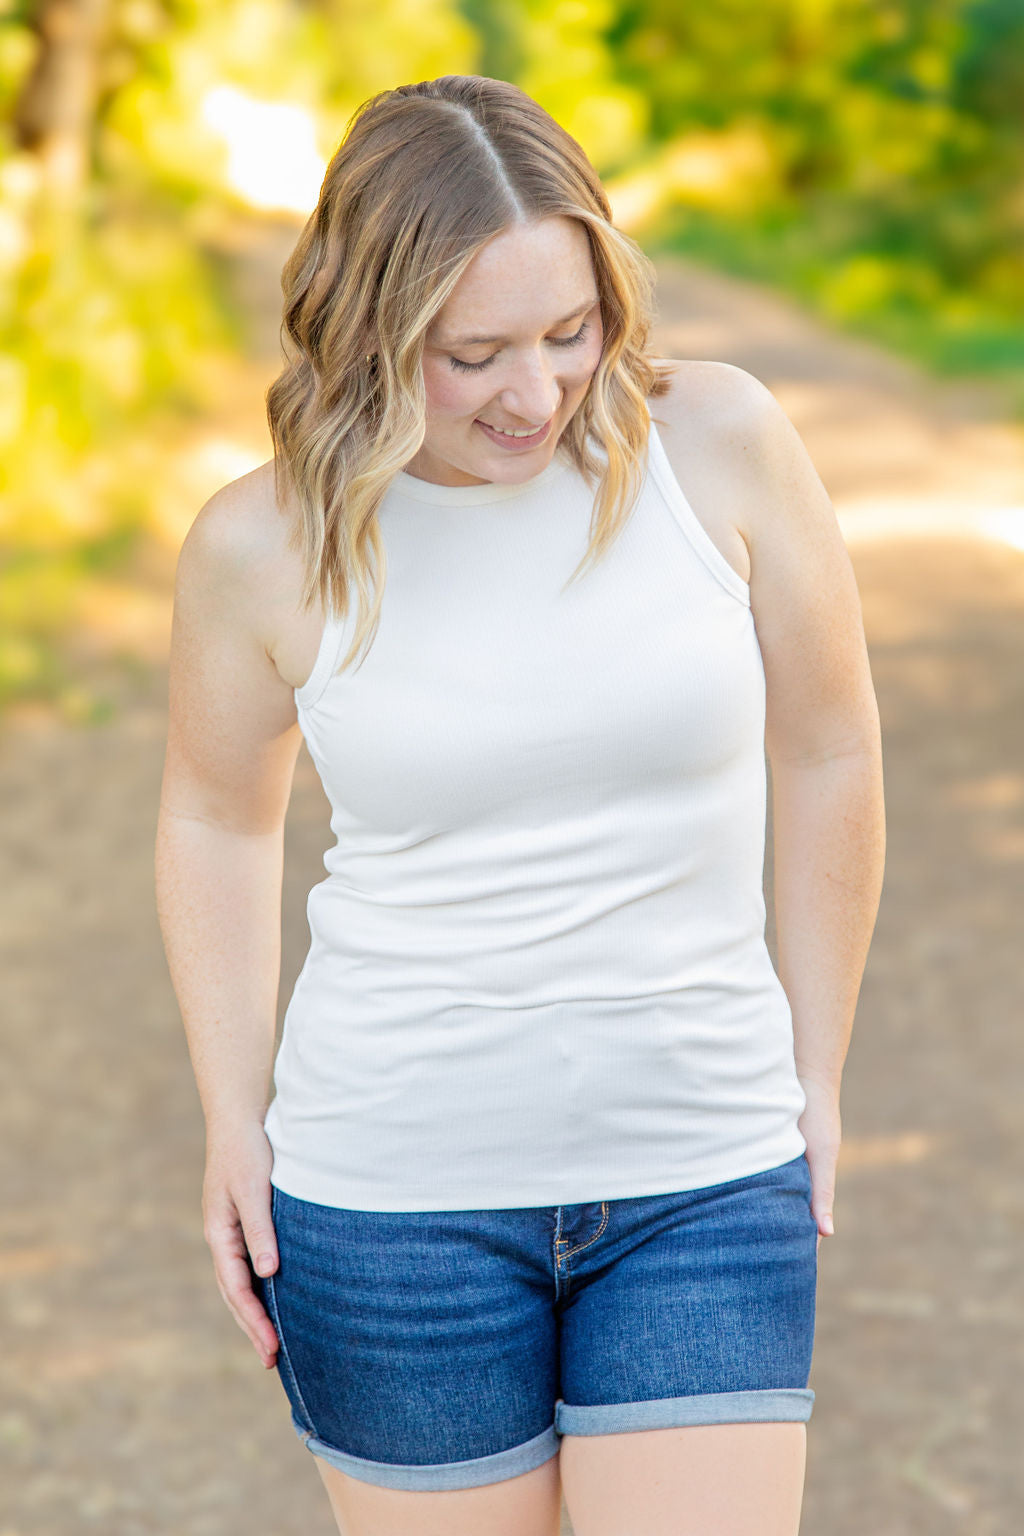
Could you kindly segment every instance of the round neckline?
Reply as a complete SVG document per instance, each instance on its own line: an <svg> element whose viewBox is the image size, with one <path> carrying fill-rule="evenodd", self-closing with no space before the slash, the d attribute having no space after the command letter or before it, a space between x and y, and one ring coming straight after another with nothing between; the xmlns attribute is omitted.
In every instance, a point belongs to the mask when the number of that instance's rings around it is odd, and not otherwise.
<svg viewBox="0 0 1024 1536"><path fill-rule="evenodd" d="M427 481L400 470L392 477L389 488L411 499L436 505L473 506L497 502L525 494L545 484L570 466L557 450L550 462L534 476L518 483L486 482L476 485L448 486Z"/></svg>

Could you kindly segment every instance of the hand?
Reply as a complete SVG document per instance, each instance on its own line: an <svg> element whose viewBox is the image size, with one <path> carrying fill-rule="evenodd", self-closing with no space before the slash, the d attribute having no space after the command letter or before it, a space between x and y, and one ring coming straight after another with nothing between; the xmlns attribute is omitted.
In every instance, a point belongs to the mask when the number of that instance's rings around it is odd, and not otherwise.
<svg viewBox="0 0 1024 1536"><path fill-rule="evenodd" d="M274 1155L261 1124L255 1121L249 1128L226 1135L208 1136L206 1169L203 1188L204 1234L212 1254L218 1287L226 1305L255 1348L265 1368L272 1369L276 1363L278 1343L275 1327L254 1290L248 1255L257 1274L264 1278L278 1269L278 1251L271 1216L271 1173Z"/></svg>
<svg viewBox="0 0 1024 1536"><path fill-rule="evenodd" d="M797 1073L806 1097L805 1108L797 1123L806 1143L806 1155L811 1174L812 1186L811 1208L818 1225L817 1248L823 1235L834 1235L833 1210L837 1164L841 1141L841 1120L838 1087Z"/></svg>

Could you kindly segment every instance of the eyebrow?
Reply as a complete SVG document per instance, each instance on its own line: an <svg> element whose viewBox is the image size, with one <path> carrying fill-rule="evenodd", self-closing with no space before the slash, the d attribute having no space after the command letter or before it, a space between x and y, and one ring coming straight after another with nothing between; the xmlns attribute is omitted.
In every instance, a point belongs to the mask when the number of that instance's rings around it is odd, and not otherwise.
<svg viewBox="0 0 1024 1536"><path fill-rule="evenodd" d="M455 338L448 342L441 342L440 345L446 348L488 344L506 341L507 337L493 336L476 336ZM563 325L594 306L599 301L596 295L578 305L563 318L554 322L554 326Z"/></svg>

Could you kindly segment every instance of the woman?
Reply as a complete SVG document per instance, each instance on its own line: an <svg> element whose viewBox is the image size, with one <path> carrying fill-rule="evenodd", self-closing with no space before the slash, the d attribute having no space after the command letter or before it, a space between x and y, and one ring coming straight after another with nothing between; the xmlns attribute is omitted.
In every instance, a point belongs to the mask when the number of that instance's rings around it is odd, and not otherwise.
<svg viewBox="0 0 1024 1536"><path fill-rule="evenodd" d="M173 628L169 735L157 850L159 912L208 1127L204 1222L222 1295L267 1368L275 1364L344 1536L555 1536L562 1491L577 1536L793 1536L802 1500L818 1245L831 1228L842 1068L879 897L884 845L878 720L853 573L828 499L793 428L762 384L730 365L649 359L652 266L613 224L605 193L579 145L518 88L482 77L445 77L376 95L352 121L284 274L286 367L267 395L275 459L217 492L198 515L180 554ZM303 737L324 780L337 841L308 900L311 947L289 1003L268 1111L279 966L282 824ZM765 746L772 764L778 973L764 943Z"/></svg>

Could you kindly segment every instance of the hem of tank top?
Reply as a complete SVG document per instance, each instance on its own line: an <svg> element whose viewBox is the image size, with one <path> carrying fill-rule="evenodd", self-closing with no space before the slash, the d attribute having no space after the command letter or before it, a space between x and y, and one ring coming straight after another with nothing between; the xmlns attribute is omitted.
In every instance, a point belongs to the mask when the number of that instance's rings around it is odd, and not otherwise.
<svg viewBox="0 0 1024 1536"><path fill-rule="evenodd" d="M370 1197L372 1204L359 1203L369 1197L360 1192L366 1181L341 1185L329 1175L309 1177L309 1165L275 1152L275 1165L271 1175L272 1186L290 1198L331 1208L387 1214L474 1210L555 1208L559 1205L596 1203L602 1200L648 1199L676 1193L696 1192L779 1169L805 1156L808 1147L795 1119L770 1147L751 1158L712 1165L711 1178L706 1165L695 1184L677 1174L635 1181L647 1187L638 1189L631 1179L627 1186L611 1177L571 1190L571 1200L563 1189L549 1188L546 1198L538 1198L536 1192L526 1197L522 1187L509 1198L509 1190L500 1198L473 1186L460 1185L438 1205L436 1189L428 1193L392 1190L391 1195Z"/></svg>
<svg viewBox="0 0 1024 1536"><path fill-rule="evenodd" d="M650 420L649 469L678 525L703 563L727 590L747 607L751 607L750 586L734 568L711 538L690 504L675 474L653 420Z"/></svg>
<svg viewBox="0 0 1024 1536"><path fill-rule="evenodd" d="M292 690L297 709L304 711L310 710L319 700L334 673L341 647L342 626L331 608L327 614L316 658L310 675L302 686Z"/></svg>

